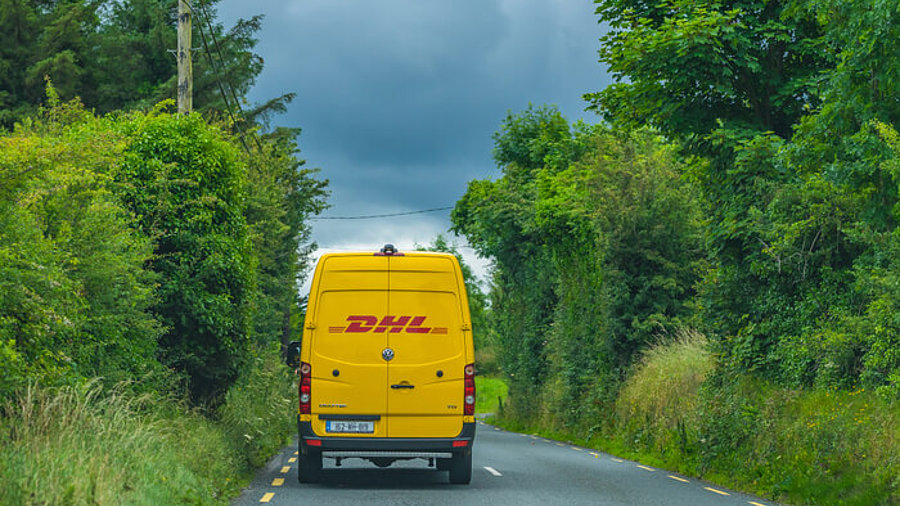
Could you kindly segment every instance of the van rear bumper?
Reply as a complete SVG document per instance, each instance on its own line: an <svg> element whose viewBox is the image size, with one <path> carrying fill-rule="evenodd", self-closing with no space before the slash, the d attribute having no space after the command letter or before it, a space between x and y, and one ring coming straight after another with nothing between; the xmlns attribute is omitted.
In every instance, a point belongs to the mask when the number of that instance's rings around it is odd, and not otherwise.
<svg viewBox="0 0 900 506"><path fill-rule="evenodd" d="M298 421L299 443L301 456L312 452L321 452L324 457L356 457L419 458L448 458L454 455L471 453L475 434L475 423L464 423L460 434L451 438L374 438L321 436L314 433L310 422Z"/></svg>

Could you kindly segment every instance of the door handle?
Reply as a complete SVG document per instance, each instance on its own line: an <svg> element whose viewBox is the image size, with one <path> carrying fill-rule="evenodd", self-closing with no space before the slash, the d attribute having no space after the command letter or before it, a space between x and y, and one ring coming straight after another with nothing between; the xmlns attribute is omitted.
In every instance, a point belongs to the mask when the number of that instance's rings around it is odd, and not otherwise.
<svg viewBox="0 0 900 506"><path fill-rule="evenodd" d="M391 387L393 389L411 389L415 388L414 385L406 383L403 383L399 384L392 384Z"/></svg>

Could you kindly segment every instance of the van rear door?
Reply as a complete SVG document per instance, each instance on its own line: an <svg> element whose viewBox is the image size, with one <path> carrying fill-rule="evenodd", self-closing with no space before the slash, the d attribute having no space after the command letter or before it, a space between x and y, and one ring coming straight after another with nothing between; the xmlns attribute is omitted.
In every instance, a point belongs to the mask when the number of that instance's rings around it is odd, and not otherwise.
<svg viewBox="0 0 900 506"><path fill-rule="evenodd" d="M403 256L390 257L388 312L398 323L397 331L387 333L388 345L394 352L394 358L388 364L388 437L454 437L462 430L464 369L466 362L465 332L470 332L463 319L464 286L460 286L460 277L452 257L429 255L408 254Z"/></svg>
<svg viewBox="0 0 900 506"><path fill-rule="evenodd" d="M381 354L388 344L386 334L375 332L377 318L388 313L388 259L384 257L340 255L325 257L313 320L315 327L312 333L312 408L314 433L324 435L387 437L387 368ZM351 430L367 429L369 424L349 423L358 421L373 422L372 432L345 432ZM328 427L341 429L328 431Z"/></svg>

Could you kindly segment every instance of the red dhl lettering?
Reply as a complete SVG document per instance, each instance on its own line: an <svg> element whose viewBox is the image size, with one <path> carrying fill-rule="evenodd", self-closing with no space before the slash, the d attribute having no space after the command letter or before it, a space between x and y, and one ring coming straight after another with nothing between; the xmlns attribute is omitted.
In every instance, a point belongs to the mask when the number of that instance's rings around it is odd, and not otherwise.
<svg viewBox="0 0 900 506"><path fill-rule="evenodd" d="M380 333L397 333L404 332L414 334L448 334L448 327L425 327L421 325L426 321L426 316L409 316L403 315L399 316L389 315L379 318L373 315L350 315L345 320L350 324L346 326L329 326L329 333L365 333L369 332Z"/></svg>

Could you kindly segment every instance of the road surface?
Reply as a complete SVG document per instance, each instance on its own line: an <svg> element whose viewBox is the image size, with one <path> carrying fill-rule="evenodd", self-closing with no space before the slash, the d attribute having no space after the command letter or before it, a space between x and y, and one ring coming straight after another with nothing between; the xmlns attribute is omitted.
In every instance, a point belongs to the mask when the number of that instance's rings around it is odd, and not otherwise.
<svg viewBox="0 0 900 506"><path fill-rule="evenodd" d="M684 506L773 505L773 503L660 469L621 459L600 452L534 436L510 432L479 422L473 452L473 477L470 485L449 485L446 472L431 470L423 460L397 462L389 468L381 469L361 459L346 459L341 468L335 468L332 459L324 459L324 481L316 484L300 484L297 479L296 446L288 447L270 463L232 504L238 506L265 504L278 505L370 505L374 504L413 505L565 505L587 504L603 506L648 505Z"/></svg>

